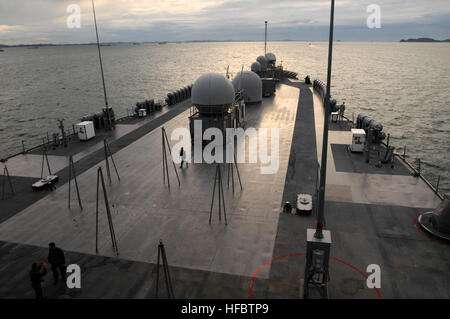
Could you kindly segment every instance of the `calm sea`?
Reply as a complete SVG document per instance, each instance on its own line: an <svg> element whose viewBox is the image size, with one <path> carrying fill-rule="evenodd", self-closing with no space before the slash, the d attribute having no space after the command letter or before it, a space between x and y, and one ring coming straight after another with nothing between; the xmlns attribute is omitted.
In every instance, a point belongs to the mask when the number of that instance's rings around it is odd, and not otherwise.
<svg viewBox="0 0 450 319"><path fill-rule="evenodd" d="M357 43L337 42L334 47L332 87L332 96L340 102L345 100L347 116L363 112L384 125L384 131L391 133L391 143L398 148L405 146L411 162L420 157L423 171L432 183L436 183L437 176L441 176L441 188L450 191L450 43ZM99 111L104 104L96 46L75 46L71 47L42 47L38 49L16 48L6 48L4 52L0 52L0 158L21 151L21 140L25 140L28 147L38 143L47 132L57 132L57 118L64 118L67 127L79 121L80 116ZM109 102L118 115L122 115L138 101L150 98L163 100L167 93L194 82L201 73L213 71L225 74L228 64L233 75L239 72L243 64L246 70L264 49L263 43L253 42L249 43L200 43L103 46L102 51ZM268 44L269 52L273 52L286 69L297 72L303 77L308 74L325 82L327 66L327 42L275 42Z"/></svg>

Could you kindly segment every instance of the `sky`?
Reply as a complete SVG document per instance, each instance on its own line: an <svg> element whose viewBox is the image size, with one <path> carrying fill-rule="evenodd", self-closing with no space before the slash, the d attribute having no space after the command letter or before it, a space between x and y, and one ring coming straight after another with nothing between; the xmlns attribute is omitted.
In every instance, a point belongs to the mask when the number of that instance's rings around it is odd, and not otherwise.
<svg viewBox="0 0 450 319"><path fill-rule="evenodd" d="M101 42L187 41L194 40L247 40L260 41L264 40L264 21L269 20L268 40L280 40L327 41L330 13L330 0L137 0L95 0L95 5ZM421 37L430 37L441 40L450 38L450 0L336 0L335 17L335 39L343 41L397 41L401 39ZM95 41L95 35L91 0L0 0L0 43L5 44L34 43L86 43ZM80 7L80 28L68 28L67 21L73 12L66 12L71 3ZM366 12L371 3L380 7L380 28L369 28L366 23L369 16L373 17L374 11Z"/></svg>

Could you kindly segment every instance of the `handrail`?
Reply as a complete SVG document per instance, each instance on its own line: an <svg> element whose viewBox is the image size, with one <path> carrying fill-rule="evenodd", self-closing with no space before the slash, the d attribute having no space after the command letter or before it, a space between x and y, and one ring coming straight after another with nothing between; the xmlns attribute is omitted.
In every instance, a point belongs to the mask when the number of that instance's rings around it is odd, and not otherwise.
<svg viewBox="0 0 450 319"><path fill-rule="evenodd" d="M428 187L442 200L444 200L444 196L439 191L438 187L441 180L441 176L438 176L438 181L436 187L432 185L430 181L427 180L425 176L413 166L410 162L406 160L406 145L404 149L404 154L403 156L397 153L394 153L394 157L396 157L412 171L413 175L423 180ZM324 99L326 95L325 92L326 91L324 83L322 81L315 79L313 82L313 89ZM353 127L355 125L354 121L347 118L347 117L343 116L348 122L352 123ZM381 144L387 147L387 144L381 140Z"/></svg>

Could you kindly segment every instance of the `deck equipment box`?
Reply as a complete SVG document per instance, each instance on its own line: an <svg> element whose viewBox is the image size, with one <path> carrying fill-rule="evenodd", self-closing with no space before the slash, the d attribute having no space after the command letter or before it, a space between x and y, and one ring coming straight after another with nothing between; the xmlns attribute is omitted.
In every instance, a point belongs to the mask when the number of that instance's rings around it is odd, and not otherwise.
<svg viewBox="0 0 450 319"><path fill-rule="evenodd" d="M337 112L332 112L331 115L331 119L333 123L336 123L338 121L338 117L339 113Z"/></svg>
<svg viewBox="0 0 450 319"><path fill-rule="evenodd" d="M144 117L148 114L147 113L146 109L139 109L138 112L138 116L140 117Z"/></svg>
<svg viewBox="0 0 450 319"><path fill-rule="evenodd" d="M310 215L312 212L312 195L308 194L298 194L297 197L297 205L296 210L297 214L304 215Z"/></svg>
<svg viewBox="0 0 450 319"><path fill-rule="evenodd" d="M49 175L45 177L32 184L32 187L33 191L39 191L49 187L49 184L53 184L57 182L58 182L59 178L57 175Z"/></svg>
<svg viewBox="0 0 450 319"><path fill-rule="evenodd" d="M366 132L362 129L352 129L351 132L351 137L350 150L353 152L362 152L364 151L364 147L366 136Z"/></svg>
<svg viewBox="0 0 450 319"><path fill-rule="evenodd" d="M85 121L77 124L76 125L76 129L78 136L79 140L88 140L94 137L95 137L95 132L94 123L91 121Z"/></svg>
<svg viewBox="0 0 450 319"><path fill-rule="evenodd" d="M272 78L262 78L263 93L263 97L269 97L274 95L276 89L275 86L275 80Z"/></svg>

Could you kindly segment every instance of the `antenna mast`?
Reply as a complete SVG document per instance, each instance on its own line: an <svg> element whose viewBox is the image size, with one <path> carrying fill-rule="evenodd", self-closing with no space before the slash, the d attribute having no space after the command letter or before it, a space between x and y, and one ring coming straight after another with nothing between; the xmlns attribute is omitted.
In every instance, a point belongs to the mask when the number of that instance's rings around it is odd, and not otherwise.
<svg viewBox="0 0 450 319"><path fill-rule="evenodd" d="M265 47L264 56L266 56L267 40L267 25L268 21L265 21Z"/></svg>
<svg viewBox="0 0 450 319"><path fill-rule="evenodd" d="M319 239L323 238L322 230L325 224L324 209L325 196L326 178L327 159L328 141L328 127L330 110L331 86L332 57L333 41L334 17L334 12L335 0L331 0L330 26L329 35L328 67L327 72L327 86L325 100L325 104L324 127L323 131L322 154L320 170L320 184L319 188L318 211L316 227L316 231L314 237Z"/></svg>
<svg viewBox="0 0 450 319"><path fill-rule="evenodd" d="M104 97L107 114L108 125L108 129L111 129L111 125L110 112L107 97L105 82L104 75L100 46L96 18L95 8L94 4L94 0L92 0L92 6L93 10L94 20L96 35L99 58L101 73L103 87Z"/></svg>

